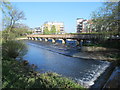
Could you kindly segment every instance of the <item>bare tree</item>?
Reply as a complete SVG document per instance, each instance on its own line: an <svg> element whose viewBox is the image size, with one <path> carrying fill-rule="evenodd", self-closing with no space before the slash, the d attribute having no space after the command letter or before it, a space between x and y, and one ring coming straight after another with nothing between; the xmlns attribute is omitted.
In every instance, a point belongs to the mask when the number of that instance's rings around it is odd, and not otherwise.
<svg viewBox="0 0 120 90"><path fill-rule="evenodd" d="M10 22L9 27L8 25L10 32L12 30L13 26L21 20L22 20L26 19L24 18L24 14L23 11L19 11L18 9L12 8L12 11L11 9L9 13L8 11L10 18Z"/></svg>
<svg viewBox="0 0 120 90"><path fill-rule="evenodd" d="M3 14L3 27L5 31L5 34L3 34L3 37L6 37L6 41L8 39L10 39L11 35L10 36L11 33L14 34L12 33L14 29L13 29L17 22L18 24L20 20L24 20L25 18L23 11L21 11L18 9L12 6L13 5L9 2L3 2L1 3L2 9L1 7ZM12 38L14 38L13 36Z"/></svg>

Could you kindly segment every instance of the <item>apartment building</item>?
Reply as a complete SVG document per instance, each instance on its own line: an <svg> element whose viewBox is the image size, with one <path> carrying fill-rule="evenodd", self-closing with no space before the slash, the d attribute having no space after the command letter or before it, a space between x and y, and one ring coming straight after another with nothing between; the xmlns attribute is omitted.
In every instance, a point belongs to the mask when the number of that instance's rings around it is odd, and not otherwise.
<svg viewBox="0 0 120 90"><path fill-rule="evenodd" d="M49 32L54 24L56 30L56 34L64 34L65 33L64 30L64 23L60 22L45 22L43 26L44 28L42 29L47 28L48 28Z"/></svg>
<svg viewBox="0 0 120 90"><path fill-rule="evenodd" d="M34 28L34 33L37 34L43 34L43 32L41 28L42 27L38 27Z"/></svg>
<svg viewBox="0 0 120 90"><path fill-rule="evenodd" d="M76 22L77 20L77 33L82 33L83 27L83 22L85 21L87 21L82 18L77 18Z"/></svg>
<svg viewBox="0 0 120 90"><path fill-rule="evenodd" d="M77 33L88 33L92 32L93 27L92 24L92 20L88 20L81 18L77 18L76 22L77 20Z"/></svg>

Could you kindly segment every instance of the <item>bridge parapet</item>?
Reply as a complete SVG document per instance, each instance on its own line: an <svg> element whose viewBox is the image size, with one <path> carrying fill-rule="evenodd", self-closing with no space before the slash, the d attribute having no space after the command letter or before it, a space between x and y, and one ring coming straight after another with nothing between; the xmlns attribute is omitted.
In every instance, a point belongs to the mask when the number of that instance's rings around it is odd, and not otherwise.
<svg viewBox="0 0 120 90"><path fill-rule="evenodd" d="M104 35L100 35L90 34L83 34L77 35L65 34L67 35L63 34L65 35L29 35L26 37L34 37L45 38L49 38L62 39L95 39L100 38Z"/></svg>

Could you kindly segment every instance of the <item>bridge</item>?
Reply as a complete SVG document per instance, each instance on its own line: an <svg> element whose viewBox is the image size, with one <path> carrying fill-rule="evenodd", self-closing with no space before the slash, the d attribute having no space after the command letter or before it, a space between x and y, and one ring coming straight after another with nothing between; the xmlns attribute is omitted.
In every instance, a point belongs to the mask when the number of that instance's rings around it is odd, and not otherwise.
<svg viewBox="0 0 120 90"><path fill-rule="evenodd" d="M48 41L50 38L54 44L56 41L56 40L61 39L62 43L65 44L67 39L77 40L76 41L77 45L81 44L79 43L85 40L99 40L99 39L104 37L104 35L96 34L77 34L79 35L75 34L64 34L60 35L27 35L27 38L30 40L38 40L42 41L44 38L44 41Z"/></svg>

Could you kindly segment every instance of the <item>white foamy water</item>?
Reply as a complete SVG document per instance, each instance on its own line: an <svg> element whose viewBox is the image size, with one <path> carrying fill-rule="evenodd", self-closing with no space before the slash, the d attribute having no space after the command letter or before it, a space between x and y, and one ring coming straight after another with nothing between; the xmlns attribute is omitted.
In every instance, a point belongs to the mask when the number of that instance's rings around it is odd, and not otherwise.
<svg viewBox="0 0 120 90"><path fill-rule="evenodd" d="M100 65L95 65L92 67L96 69L95 70L87 71L87 72L82 79L76 79L78 78L74 79L81 85L87 88L88 88L94 84L95 80L97 80L98 77L105 71L108 66L109 68L110 62L104 61L100 61L103 63Z"/></svg>

